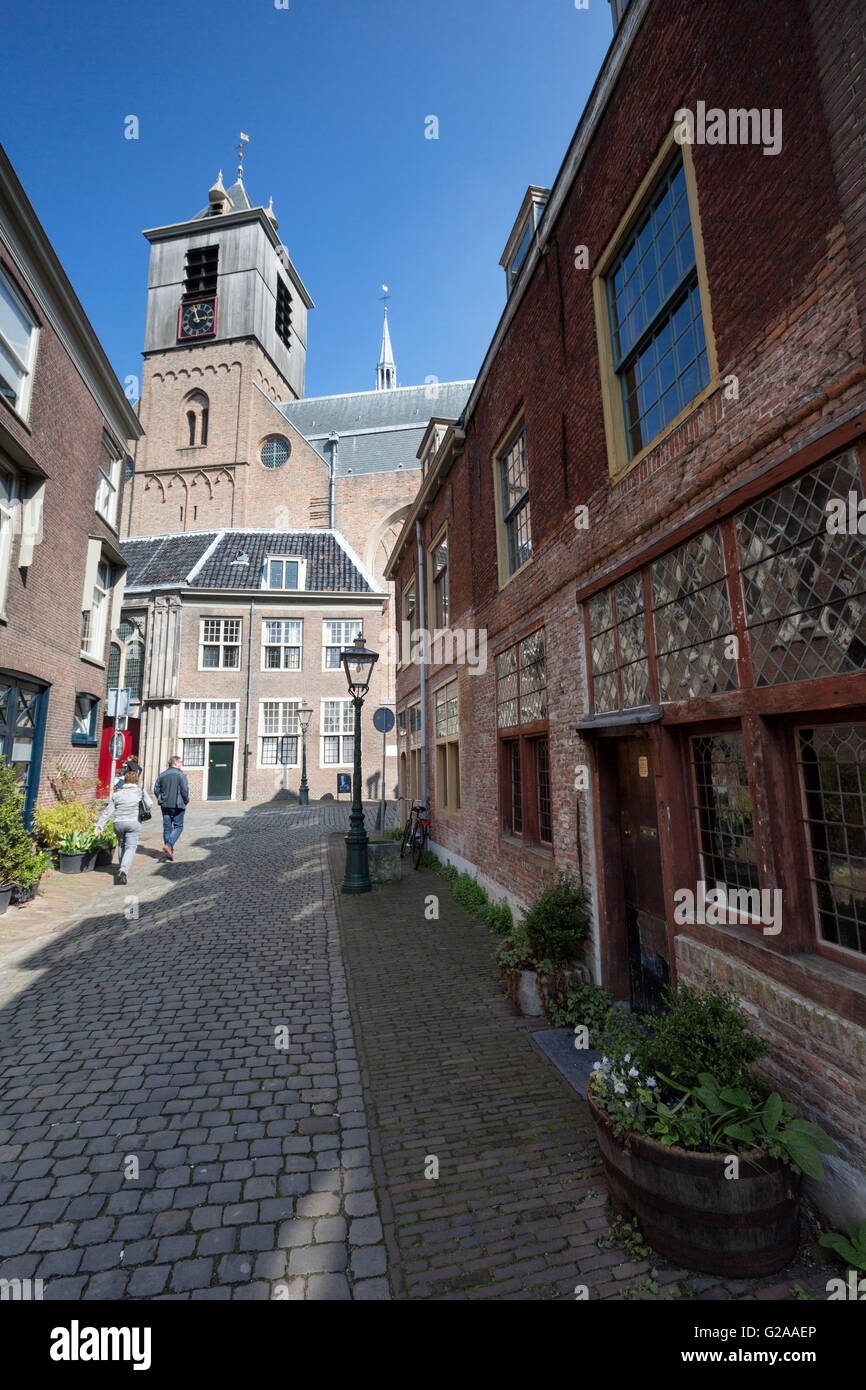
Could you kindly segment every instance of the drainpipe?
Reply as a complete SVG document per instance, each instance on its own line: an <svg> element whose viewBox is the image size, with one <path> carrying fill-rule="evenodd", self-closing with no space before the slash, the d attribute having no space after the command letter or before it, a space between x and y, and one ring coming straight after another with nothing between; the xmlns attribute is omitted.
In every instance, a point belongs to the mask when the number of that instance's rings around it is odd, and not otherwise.
<svg viewBox="0 0 866 1390"><path fill-rule="evenodd" d="M329 478L328 511L328 530L334 530L334 499L335 479L339 442L339 436L336 432L329 436L329 443L331 447L331 454Z"/></svg>
<svg viewBox="0 0 866 1390"><path fill-rule="evenodd" d="M250 752L249 739L250 734L251 700L252 658L253 630L255 603L251 599L250 604L248 644L248 665L246 699L245 738L243 776L242 799L245 803L248 793L248 768Z"/></svg>
<svg viewBox="0 0 866 1390"><path fill-rule="evenodd" d="M423 543L420 522L416 519L415 525L418 553L418 599L421 643L420 648L421 738L421 799L424 805L428 807L427 786L427 744L426 739L427 717L425 599Z"/></svg>

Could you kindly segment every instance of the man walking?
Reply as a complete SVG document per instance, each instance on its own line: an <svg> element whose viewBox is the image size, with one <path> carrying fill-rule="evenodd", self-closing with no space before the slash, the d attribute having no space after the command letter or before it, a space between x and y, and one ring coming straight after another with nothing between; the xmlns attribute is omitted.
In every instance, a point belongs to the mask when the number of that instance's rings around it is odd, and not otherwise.
<svg viewBox="0 0 866 1390"><path fill-rule="evenodd" d="M187 778L182 769L182 759L178 756L170 757L167 769L160 774L154 786L154 794L162 810L164 833L164 849L169 859L174 860L174 847L183 830L185 810L189 800L189 788Z"/></svg>

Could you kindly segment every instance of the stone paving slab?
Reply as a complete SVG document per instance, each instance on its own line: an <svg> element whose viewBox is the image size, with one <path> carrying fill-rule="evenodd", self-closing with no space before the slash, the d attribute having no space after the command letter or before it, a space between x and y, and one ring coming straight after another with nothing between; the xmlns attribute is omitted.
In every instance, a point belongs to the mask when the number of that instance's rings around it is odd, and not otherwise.
<svg viewBox="0 0 866 1390"><path fill-rule="evenodd" d="M43 897L19 913L0 946L0 1278L43 1278L45 1299L195 1298L384 1299L390 1288L369 1157L368 1135L329 876L324 868L324 832L347 824L347 806L194 807L173 864L161 855L158 829L147 834L126 890L95 874L48 880Z"/></svg>
<svg viewBox="0 0 866 1390"><path fill-rule="evenodd" d="M456 904L444 879L421 868L366 895L337 897L370 1134L370 1150L395 1295L412 1299L548 1299L571 1296L584 1287L589 1298L787 1299L794 1283L825 1298L826 1272L805 1259L767 1280L721 1280L674 1267L653 1252L651 1260L633 1261L622 1248L598 1248L613 1221L588 1107L533 1041L533 1030L549 1031L546 1022L518 1017L499 980L493 954L497 939ZM335 886L341 881L345 850L339 837L331 835L329 855ZM649 1270L657 1270L658 1290L649 1287Z"/></svg>

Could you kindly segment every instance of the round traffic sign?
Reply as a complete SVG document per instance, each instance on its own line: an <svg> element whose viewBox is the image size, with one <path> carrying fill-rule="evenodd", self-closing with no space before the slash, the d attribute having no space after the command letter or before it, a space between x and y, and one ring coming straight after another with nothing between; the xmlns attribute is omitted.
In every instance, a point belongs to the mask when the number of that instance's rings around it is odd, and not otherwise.
<svg viewBox="0 0 866 1390"><path fill-rule="evenodd" d="M111 758L116 761L120 759L123 755L125 746L125 741L124 734L120 732L115 732L112 736L110 741L109 750Z"/></svg>
<svg viewBox="0 0 866 1390"><path fill-rule="evenodd" d="M378 732L387 733L394 727L395 721L395 716L393 711L386 707L379 707L375 712L373 718L374 727Z"/></svg>

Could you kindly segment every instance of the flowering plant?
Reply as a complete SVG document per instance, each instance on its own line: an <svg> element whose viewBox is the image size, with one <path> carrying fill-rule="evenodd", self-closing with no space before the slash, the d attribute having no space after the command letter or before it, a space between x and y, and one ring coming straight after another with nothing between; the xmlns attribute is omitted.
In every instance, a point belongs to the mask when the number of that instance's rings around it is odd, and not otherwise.
<svg viewBox="0 0 866 1390"><path fill-rule="evenodd" d="M647 1133L658 1102L658 1081L654 1076L642 1074L642 1070L633 1061L631 1052L627 1052L619 1059L605 1055L593 1065L592 1094L594 1101L612 1117L617 1134L626 1129Z"/></svg>

